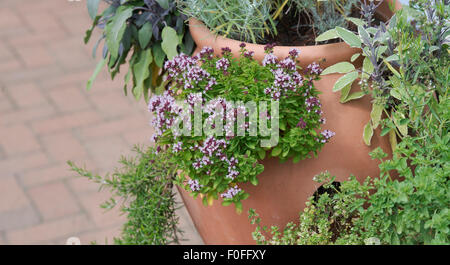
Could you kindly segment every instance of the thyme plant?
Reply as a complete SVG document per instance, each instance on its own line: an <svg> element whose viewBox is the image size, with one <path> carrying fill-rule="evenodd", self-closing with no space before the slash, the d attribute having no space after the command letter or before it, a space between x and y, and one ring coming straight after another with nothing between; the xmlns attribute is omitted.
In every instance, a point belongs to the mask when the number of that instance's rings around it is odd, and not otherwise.
<svg viewBox="0 0 450 265"><path fill-rule="evenodd" d="M210 204L221 196L223 206L234 203L238 212L242 210L242 201L250 195L239 187L240 183L250 182L254 185L258 184L257 176L265 169L260 161L268 155L279 158L284 161L292 158L294 162L316 155L320 149L335 134L328 130L317 132L326 119L322 118L321 105L313 81L317 80L321 70L317 63L312 63L300 74L296 61L299 51L293 48L287 58L279 59L272 53L273 45L266 45L266 55L261 65L253 58L254 52L246 50L243 42L240 51L242 58L238 60L232 57L230 48L226 47L222 48L222 57L214 57L212 48L205 47L199 54L193 57L180 55L165 64L172 87L162 95L153 96L149 104L149 110L154 113L153 124L156 132L154 138L159 149L172 152L174 161L181 173L176 182L195 196L202 195L204 204ZM178 129L181 122L188 121L183 126L183 133ZM262 126L267 126L266 130L257 131ZM197 131L196 122L200 124Z"/></svg>

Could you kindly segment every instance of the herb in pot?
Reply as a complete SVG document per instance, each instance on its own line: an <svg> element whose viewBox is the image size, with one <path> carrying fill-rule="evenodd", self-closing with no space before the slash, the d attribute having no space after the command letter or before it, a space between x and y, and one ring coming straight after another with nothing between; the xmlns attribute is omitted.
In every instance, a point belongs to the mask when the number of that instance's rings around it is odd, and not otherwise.
<svg viewBox="0 0 450 265"><path fill-rule="evenodd" d="M162 68L165 61L172 58L180 52L189 54L193 51L194 43L184 23L186 17L178 12L175 0L130 0L126 1L118 0L104 0L109 5L101 14L97 14L100 0L87 0L89 13L94 21L91 29L86 32L85 43L90 40L93 29L98 26L102 31L102 35L94 47L93 56L95 56L97 48L103 40L104 41L101 59L87 85L87 89L91 88L94 80L103 67L107 67L113 80L123 64L129 63L128 71L125 77L124 93L128 91L127 87L130 82L132 83L131 91L137 100L143 96L147 100L149 96L149 91L162 90L165 85L163 76L165 73Z"/></svg>
<svg viewBox="0 0 450 265"><path fill-rule="evenodd" d="M328 130L316 132L325 121L322 117L321 105L313 81L318 80L321 70L318 64L314 63L310 65L300 73L296 61L299 51L293 48L287 58L279 59L272 53L273 45L267 45L265 58L261 66L253 57L254 53L245 49L243 42L240 52L242 58L239 60L232 58L231 50L226 47L222 48L222 57L214 57L212 48L205 47L197 56L179 55L164 64L172 87L161 95L155 96L150 100L149 109L155 116L153 123L156 132L154 138L160 150L170 150L173 154L174 163L182 173L177 179L177 183L195 196L202 195L204 204L210 204L221 196L223 205L235 204L238 212L242 210L242 201L249 196L238 184L249 182L254 185L258 184L257 176L265 169L259 161L265 158L267 153L284 161L292 158L294 162L316 155L320 149L335 133ZM178 128L183 121L183 134ZM265 123L269 120L270 127ZM261 128L267 126L265 130Z"/></svg>

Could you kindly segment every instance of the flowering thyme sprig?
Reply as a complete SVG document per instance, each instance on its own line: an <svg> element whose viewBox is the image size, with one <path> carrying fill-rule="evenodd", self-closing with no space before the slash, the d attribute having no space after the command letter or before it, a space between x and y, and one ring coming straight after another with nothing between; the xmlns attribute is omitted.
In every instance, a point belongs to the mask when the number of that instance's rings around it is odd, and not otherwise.
<svg viewBox="0 0 450 265"><path fill-rule="evenodd" d="M234 203L238 211L243 209L241 201L249 196L245 191L238 187L240 183L250 182L257 186L257 177L264 169L260 162L267 154L278 157L282 160L293 158L294 162L307 158L309 153L316 153L335 134L328 130L318 132L321 125L325 121L318 96L319 92L315 89L313 81L318 80L322 68L313 62L301 75L297 59L301 50L291 49L287 58L278 58L273 53L275 45L270 44L265 47L266 55L261 65L254 58L254 52L247 50L245 44L240 44L240 60L233 58L231 49L227 47L222 48L222 57L215 57L213 48L205 47L196 55L192 57L181 54L166 62L165 69L168 73L168 81L171 85L169 90L161 95L153 97L149 103L149 110L154 113L155 139L158 148L162 146L173 154L175 165L189 177L187 181L181 175L177 183L183 186L195 196L202 195L205 204L221 197L223 206ZM261 143L267 136L250 134L251 126L256 125L251 117L262 119L279 119L278 144L270 149L262 147ZM202 109L200 116L203 131L209 130L222 129L222 134L183 134L170 127L180 118L184 121L194 121L196 106ZM276 115L270 107L263 111L254 114L243 104L234 104L238 102L259 104L273 101L278 102L280 111ZM178 106L176 100L185 103L185 110ZM193 125L187 123L187 132L192 133ZM243 130L244 135L236 134ZM241 119L242 123L235 124Z"/></svg>

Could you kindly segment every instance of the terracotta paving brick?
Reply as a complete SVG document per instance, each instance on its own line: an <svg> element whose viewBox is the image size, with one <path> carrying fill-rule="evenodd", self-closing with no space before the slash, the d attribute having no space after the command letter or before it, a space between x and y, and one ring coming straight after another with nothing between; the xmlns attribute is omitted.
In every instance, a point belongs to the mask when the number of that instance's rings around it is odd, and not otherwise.
<svg viewBox="0 0 450 265"><path fill-rule="evenodd" d="M94 124L100 120L100 117L97 112L89 110L85 111L61 115L44 120L32 122L31 126L36 133L41 134L46 134L59 131L64 130L70 129L87 125Z"/></svg>
<svg viewBox="0 0 450 265"><path fill-rule="evenodd" d="M37 79L43 79L63 74L63 68L59 67L54 64L42 66L39 67L27 68L24 67L19 70L15 69L14 71L10 71L7 75L2 75L2 82L8 85L21 83L26 82L33 81Z"/></svg>
<svg viewBox="0 0 450 265"><path fill-rule="evenodd" d="M76 198L72 195L63 182L57 182L53 183L39 186L29 189L28 192L31 198L39 211L44 221L47 220L55 219L75 214L81 211L77 203Z"/></svg>
<svg viewBox="0 0 450 265"><path fill-rule="evenodd" d="M42 45L32 45L34 46L18 47L17 46L16 50L20 56L26 67L30 68L47 66L51 65L54 61L54 59L47 48Z"/></svg>
<svg viewBox="0 0 450 265"><path fill-rule="evenodd" d="M94 192L89 194L85 194L80 197L80 201L83 207L94 222L97 227L105 227L123 224L125 220L125 216L121 215L119 205L110 210L100 208L100 205L106 201L111 197L110 193L107 191L100 192Z"/></svg>
<svg viewBox="0 0 450 265"><path fill-rule="evenodd" d="M67 132L60 132L62 133L57 133L49 135L42 137L42 142L50 156L54 161L63 162L80 158L83 158L87 156L86 151L81 144L71 133Z"/></svg>
<svg viewBox="0 0 450 265"><path fill-rule="evenodd" d="M55 181L69 178L71 179L76 173L71 171L67 163L58 163L58 164L28 171L21 174L19 174L19 178L22 184L26 187L30 187Z"/></svg>
<svg viewBox="0 0 450 265"><path fill-rule="evenodd" d="M13 109L13 104L12 104L10 99L0 90L0 113L5 113Z"/></svg>
<svg viewBox="0 0 450 265"><path fill-rule="evenodd" d="M4 60L4 59L13 57L13 55L11 51L8 46L7 46L5 41L0 40L0 59Z"/></svg>
<svg viewBox="0 0 450 265"><path fill-rule="evenodd" d="M1 30L15 28L19 26L23 26L20 18L13 9L5 7L4 8L0 8L0 28Z"/></svg>
<svg viewBox="0 0 450 265"><path fill-rule="evenodd" d="M21 108L16 111L12 112L4 113L0 113L0 126L9 126L12 124L24 123L38 120L52 115L56 112L53 106L47 105L41 105L31 108Z"/></svg>
<svg viewBox="0 0 450 265"><path fill-rule="evenodd" d="M148 125L142 115L135 115L129 116L114 120L101 123L97 125L84 128L80 129L79 134L81 139L85 140L92 139L100 138L119 134L128 131L132 131L136 129L142 129Z"/></svg>
<svg viewBox="0 0 450 265"><path fill-rule="evenodd" d="M123 135L124 138L129 145L140 144L144 144L148 145L153 144L150 139L153 134L154 134L154 130L149 126L146 127L146 128L134 130L130 130L129 132L125 132Z"/></svg>
<svg viewBox="0 0 450 265"><path fill-rule="evenodd" d="M24 18L24 23L25 23L30 27L31 31L36 33L45 32L57 31L62 30L62 28L59 22L53 14L49 11L43 12L45 13L41 13L27 12L25 16L21 16Z"/></svg>
<svg viewBox="0 0 450 265"><path fill-rule="evenodd" d="M20 155L22 156L16 156L6 159L0 160L0 176L16 174L22 172L35 168L48 164L49 160L47 155L41 152L35 152L35 153Z"/></svg>
<svg viewBox="0 0 450 265"><path fill-rule="evenodd" d="M32 207L23 189L19 185L15 178L7 176L0 176L0 192L1 196L0 205L0 232L9 229L18 228L30 225L35 224L39 221L39 219Z"/></svg>
<svg viewBox="0 0 450 265"><path fill-rule="evenodd" d="M33 134L29 128L23 125L14 125L10 127L3 127L0 131L0 144L5 152L10 155L14 155L16 154L39 150L40 146ZM20 139L20 141L16 141L15 139Z"/></svg>
<svg viewBox="0 0 450 265"><path fill-rule="evenodd" d="M9 43L11 47L20 46L27 46L31 43L36 44L45 44L49 43L63 39L67 36L67 34L64 30L60 29L59 30L55 30L39 32L30 32L27 34L11 36L11 37L7 39L7 43Z"/></svg>
<svg viewBox="0 0 450 265"><path fill-rule="evenodd" d="M90 107L90 104L82 93L79 88L72 86L66 87L61 87L50 92L50 97L55 105L59 108L58 109L65 112L72 111L84 110Z"/></svg>
<svg viewBox="0 0 450 265"><path fill-rule="evenodd" d="M22 208L28 206L29 202L25 194L22 189L14 178L10 176L1 176L0 181L0 194L2 194L2 200L0 200L0 212L6 212L11 211L18 208Z"/></svg>
<svg viewBox="0 0 450 265"><path fill-rule="evenodd" d="M6 232L6 238L9 244L49 244L56 238L76 236L92 228L93 226L88 217L81 213L80 215L70 216L60 219L39 224L28 228L12 230Z"/></svg>
<svg viewBox="0 0 450 265"><path fill-rule="evenodd" d="M120 116L125 113L133 112L135 106L132 106L132 104L139 104L136 102L130 102L130 98L125 96L124 94L119 94L115 91L101 92L101 93L94 91L96 93L91 93L90 98L93 103L99 111L108 117L115 117Z"/></svg>
<svg viewBox="0 0 450 265"><path fill-rule="evenodd" d="M19 84L15 86L13 85L8 86L8 92L11 97L16 105L20 107L27 107L45 104L47 104L47 100L35 83L25 83L23 84Z"/></svg>
<svg viewBox="0 0 450 265"><path fill-rule="evenodd" d="M110 137L105 137L90 141L87 141L85 144L87 150L100 169L108 169L111 171L117 166L117 162L123 154L125 156L131 154L131 148L121 137L117 136L112 136Z"/></svg>
<svg viewBox="0 0 450 265"><path fill-rule="evenodd" d="M84 177L78 176L72 178L67 180L67 182L72 191L80 196L84 194L89 193L95 192L99 190L99 185L91 181ZM103 174L99 174L94 168L90 167L86 167L90 172L103 176L105 175ZM78 163L77 164L77 166L81 166Z"/></svg>
<svg viewBox="0 0 450 265"><path fill-rule="evenodd" d="M0 60L0 72L2 75L5 74L13 72L19 70L22 66L21 62L18 60L14 58L8 58Z"/></svg>

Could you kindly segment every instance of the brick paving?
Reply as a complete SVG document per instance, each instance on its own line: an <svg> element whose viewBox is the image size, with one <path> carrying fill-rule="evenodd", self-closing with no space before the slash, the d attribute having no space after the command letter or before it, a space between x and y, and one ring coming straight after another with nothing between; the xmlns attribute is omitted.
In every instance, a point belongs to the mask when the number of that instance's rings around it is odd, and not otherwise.
<svg viewBox="0 0 450 265"><path fill-rule="evenodd" d="M101 174L113 170L121 155L128 155L133 145L147 143L152 130L149 126L149 118L144 101L137 102L132 98L123 95L123 75L117 76L115 81L111 81L106 71L99 75L91 91L85 91L85 84L94 69L96 62L91 56L94 41L85 47L83 43L84 32L91 24L84 1L52 0L0 0L0 244L64 244L68 237L77 236L84 245L96 240L98 244L111 243L113 237L119 235L124 219L117 210L106 212L98 206L110 196L107 191L98 192L98 186L85 179L76 177L66 164L67 159ZM185 232L185 243L198 244L202 243L186 211L183 207L179 212L181 220L180 226ZM97 31L92 38L99 36Z"/></svg>

